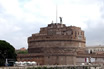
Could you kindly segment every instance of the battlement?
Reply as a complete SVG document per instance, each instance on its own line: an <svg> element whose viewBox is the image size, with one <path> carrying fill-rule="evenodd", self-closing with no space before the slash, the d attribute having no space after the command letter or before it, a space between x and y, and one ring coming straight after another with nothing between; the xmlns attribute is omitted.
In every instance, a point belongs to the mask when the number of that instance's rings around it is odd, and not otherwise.
<svg viewBox="0 0 104 69"><path fill-rule="evenodd" d="M57 23L50 23L52 24L48 24L48 28L62 28L67 26L65 24Z"/></svg>

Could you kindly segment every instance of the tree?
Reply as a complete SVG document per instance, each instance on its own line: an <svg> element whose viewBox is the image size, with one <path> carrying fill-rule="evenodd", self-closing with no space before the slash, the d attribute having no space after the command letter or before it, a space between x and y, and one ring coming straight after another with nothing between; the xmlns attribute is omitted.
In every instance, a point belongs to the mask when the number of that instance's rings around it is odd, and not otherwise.
<svg viewBox="0 0 104 69"><path fill-rule="evenodd" d="M28 51L26 50L22 51L18 51L17 54L28 54Z"/></svg>
<svg viewBox="0 0 104 69"><path fill-rule="evenodd" d="M12 61L16 61L16 56L15 49L12 45L7 42L3 40L0 40L0 66L5 66L5 63L6 59L12 59Z"/></svg>

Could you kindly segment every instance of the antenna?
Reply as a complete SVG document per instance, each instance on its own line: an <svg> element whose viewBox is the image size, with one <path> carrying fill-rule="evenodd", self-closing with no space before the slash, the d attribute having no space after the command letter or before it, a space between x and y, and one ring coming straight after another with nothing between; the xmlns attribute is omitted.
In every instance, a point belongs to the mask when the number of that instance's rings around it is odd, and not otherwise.
<svg viewBox="0 0 104 69"><path fill-rule="evenodd" d="M57 3L56 6L56 24L57 22L57 15L58 17L57 10L58 12L57 7Z"/></svg>

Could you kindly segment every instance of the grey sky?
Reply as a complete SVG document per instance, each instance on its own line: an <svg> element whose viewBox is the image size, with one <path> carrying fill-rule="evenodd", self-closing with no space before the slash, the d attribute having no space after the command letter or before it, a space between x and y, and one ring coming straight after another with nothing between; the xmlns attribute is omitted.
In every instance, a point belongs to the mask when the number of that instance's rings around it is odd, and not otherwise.
<svg viewBox="0 0 104 69"><path fill-rule="evenodd" d="M5 40L9 42L17 49L21 48L22 47L28 47L27 42L27 38L32 35L31 34L39 32L40 27L46 27L47 25L48 24L52 22L52 19L55 23L56 15L56 3L58 6L58 17L63 17L63 23L67 25L67 26L72 25L80 27L85 31L86 41L87 39L87 44L85 44L89 46L96 45L104 45L104 25L104 0L0 0L0 38L1 40Z"/></svg>

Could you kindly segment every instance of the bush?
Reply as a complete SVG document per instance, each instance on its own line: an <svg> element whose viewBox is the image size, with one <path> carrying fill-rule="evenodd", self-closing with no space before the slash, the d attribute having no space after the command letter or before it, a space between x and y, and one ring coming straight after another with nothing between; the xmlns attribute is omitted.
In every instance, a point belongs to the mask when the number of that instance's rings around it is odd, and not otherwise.
<svg viewBox="0 0 104 69"><path fill-rule="evenodd" d="M42 69L47 69L47 67L43 67Z"/></svg>

